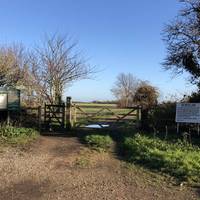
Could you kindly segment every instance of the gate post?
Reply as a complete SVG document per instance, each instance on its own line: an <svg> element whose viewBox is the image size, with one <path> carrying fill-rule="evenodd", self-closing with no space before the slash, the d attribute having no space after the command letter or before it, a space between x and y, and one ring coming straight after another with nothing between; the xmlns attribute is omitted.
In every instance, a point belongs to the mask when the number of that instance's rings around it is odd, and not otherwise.
<svg viewBox="0 0 200 200"><path fill-rule="evenodd" d="M68 128L69 129L73 127L72 116L72 105L71 107L72 104L71 97L67 97L66 100L66 123L67 121L66 128Z"/></svg>
<svg viewBox="0 0 200 200"><path fill-rule="evenodd" d="M62 128L64 131L65 127L65 103L63 103L62 106Z"/></svg>
<svg viewBox="0 0 200 200"><path fill-rule="evenodd" d="M140 128L141 128L141 107L140 105L137 109L137 127Z"/></svg>
<svg viewBox="0 0 200 200"><path fill-rule="evenodd" d="M38 109L38 127L40 133L41 131L41 106L39 106Z"/></svg>
<svg viewBox="0 0 200 200"><path fill-rule="evenodd" d="M44 109L44 122L45 130L49 130L49 127L47 127L47 122L46 118L47 112L47 104L45 102Z"/></svg>

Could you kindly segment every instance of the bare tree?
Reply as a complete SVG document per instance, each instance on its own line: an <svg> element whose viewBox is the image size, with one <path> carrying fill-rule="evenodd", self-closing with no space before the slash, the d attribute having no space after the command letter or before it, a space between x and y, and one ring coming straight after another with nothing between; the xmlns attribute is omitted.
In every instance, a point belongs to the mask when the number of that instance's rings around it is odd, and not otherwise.
<svg viewBox="0 0 200 200"><path fill-rule="evenodd" d="M121 107L127 107L132 105L133 103L133 98L136 90L140 83L140 81L131 74L126 74L122 73L117 76L117 79L114 86L111 90L111 91L113 94L118 100Z"/></svg>
<svg viewBox="0 0 200 200"><path fill-rule="evenodd" d="M200 89L200 0L180 0L184 5L184 7L174 21L173 21L166 26L163 32L164 37L163 38L167 46L167 56L164 63L164 68L168 70L172 70L176 74L181 74L185 71L189 73L190 77L190 82L196 84Z"/></svg>
<svg viewBox="0 0 200 200"><path fill-rule="evenodd" d="M29 70L29 61L26 49L25 48L22 44L14 44L7 46L5 45L0 47L0 86L4 86L17 88L21 90L22 103L26 105L28 104L31 105L33 101L33 94L32 96L34 85L32 80L32 76Z"/></svg>
<svg viewBox="0 0 200 200"><path fill-rule="evenodd" d="M63 94L64 90L68 87L75 81L82 79L86 79L90 77L95 71L94 67L87 64L86 60L81 57L80 54L76 52L77 43L71 41L71 39L66 37L62 37L58 35L54 35L54 36L46 38L42 46L36 48L36 50L31 54L30 58L32 79L34 83L35 87L35 91L37 95L46 100L52 103L56 103L60 102Z"/></svg>
<svg viewBox="0 0 200 200"><path fill-rule="evenodd" d="M4 46L0 47L0 86L9 86L20 87L23 83L24 74L25 72L28 68L28 61L27 59L25 50L23 46L18 44L13 44L15 45L8 46Z"/></svg>

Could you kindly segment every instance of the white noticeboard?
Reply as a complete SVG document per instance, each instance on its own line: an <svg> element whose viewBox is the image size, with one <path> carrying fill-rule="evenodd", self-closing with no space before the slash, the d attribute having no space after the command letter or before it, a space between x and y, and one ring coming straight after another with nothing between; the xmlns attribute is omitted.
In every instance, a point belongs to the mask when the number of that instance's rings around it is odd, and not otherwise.
<svg viewBox="0 0 200 200"><path fill-rule="evenodd" d="M200 103L177 103L176 106L176 122L179 123L200 123Z"/></svg>
<svg viewBox="0 0 200 200"><path fill-rule="evenodd" d="M7 109L7 94L0 94L0 110L1 110L4 109L2 110Z"/></svg>

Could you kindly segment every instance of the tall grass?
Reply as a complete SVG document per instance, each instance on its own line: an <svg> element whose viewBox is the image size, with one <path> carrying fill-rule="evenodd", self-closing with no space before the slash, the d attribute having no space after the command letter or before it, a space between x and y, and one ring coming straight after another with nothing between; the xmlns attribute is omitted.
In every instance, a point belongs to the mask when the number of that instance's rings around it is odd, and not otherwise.
<svg viewBox="0 0 200 200"><path fill-rule="evenodd" d="M145 166L152 169L167 173L177 178L178 180L191 182L199 182L200 178L200 148L184 143L180 141L174 144L166 141L163 141L157 138L152 138L138 134L134 135L136 136L125 138L122 146L124 153L127 157L130 162L134 162Z"/></svg>

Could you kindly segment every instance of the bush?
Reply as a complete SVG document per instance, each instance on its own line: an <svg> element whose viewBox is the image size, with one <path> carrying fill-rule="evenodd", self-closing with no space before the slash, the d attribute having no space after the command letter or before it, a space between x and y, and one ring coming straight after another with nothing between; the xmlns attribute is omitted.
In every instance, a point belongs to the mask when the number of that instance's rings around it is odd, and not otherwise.
<svg viewBox="0 0 200 200"><path fill-rule="evenodd" d="M200 91L196 91L198 92L193 92L190 96L189 95L187 100L191 103L199 103L200 101Z"/></svg>
<svg viewBox="0 0 200 200"><path fill-rule="evenodd" d="M173 125L173 127L175 123L176 107L176 103L174 102L163 102L165 103L158 104L155 108L151 110L151 112L149 116L150 126L159 129L163 129L167 124L168 126Z"/></svg>
<svg viewBox="0 0 200 200"><path fill-rule="evenodd" d="M19 127L10 126L6 125L7 126L1 126L0 129L0 140L1 142L14 143L25 143L36 138L38 134L39 133L35 130L31 128L27 128Z"/></svg>
<svg viewBox="0 0 200 200"><path fill-rule="evenodd" d="M111 137L107 135L108 136L98 135L89 135L85 137L85 139L86 143L87 143L91 146L97 149L99 149L108 150L111 146L113 142Z"/></svg>
<svg viewBox="0 0 200 200"><path fill-rule="evenodd" d="M198 147L194 147L188 144L180 142L180 141L175 144L170 143L159 139L153 139L146 136L142 136L138 134L133 137L126 138L123 145L124 152L127 157L129 161L144 165L149 168L161 171L169 174L173 176L182 181L194 182L198 182L200 179L200 150Z"/></svg>

